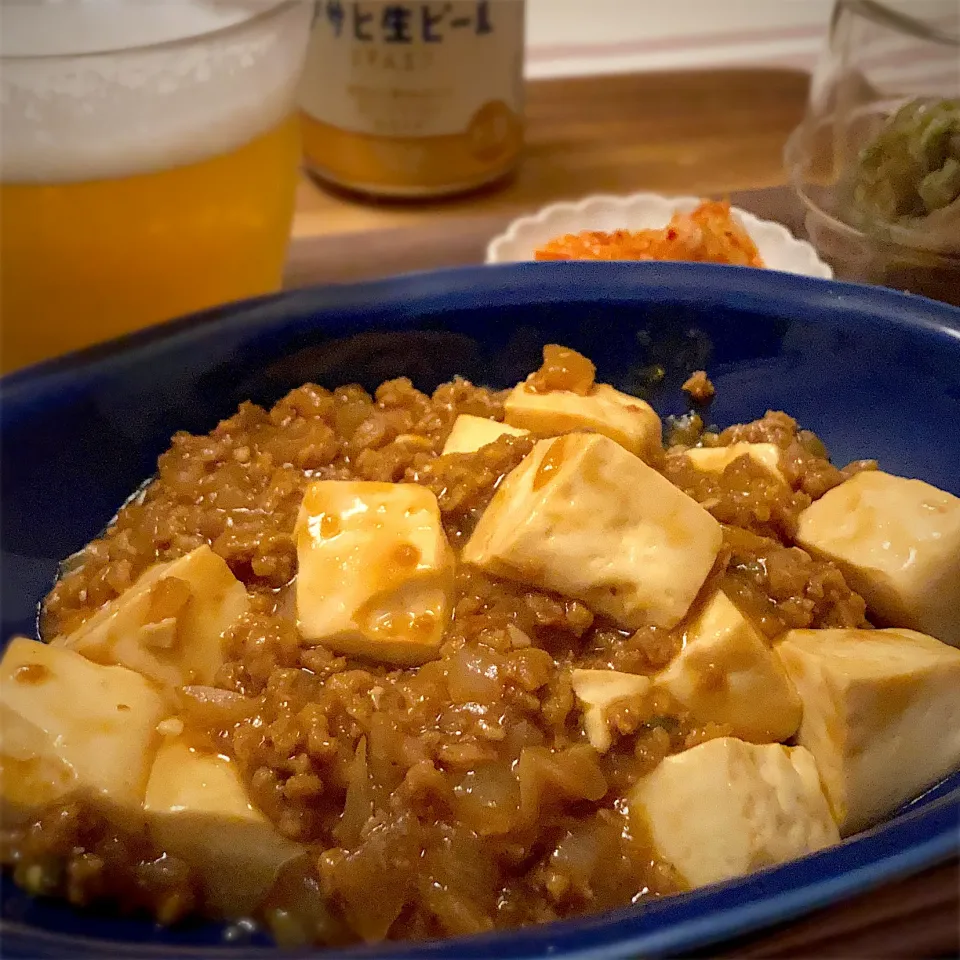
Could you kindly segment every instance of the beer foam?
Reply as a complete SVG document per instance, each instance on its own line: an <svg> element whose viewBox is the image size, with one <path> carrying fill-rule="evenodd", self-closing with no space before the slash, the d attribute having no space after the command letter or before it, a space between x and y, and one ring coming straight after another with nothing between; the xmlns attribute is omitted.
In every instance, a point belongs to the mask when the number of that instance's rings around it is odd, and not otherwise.
<svg viewBox="0 0 960 960"><path fill-rule="evenodd" d="M108 52L196 37L237 25L279 4L282 0L0 0L3 29L0 33L0 56L45 56Z"/></svg>
<svg viewBox="0 0 960 960"><path fill-rule="evenodd" d="M306 2L266 0L162 0L146 5L137 0L3 0L3 61L0 73L0 174L6 182L69 182L127 176L188 164L234 149L274 126L293 110L297 85L308 38L312 6Z"/></svg>

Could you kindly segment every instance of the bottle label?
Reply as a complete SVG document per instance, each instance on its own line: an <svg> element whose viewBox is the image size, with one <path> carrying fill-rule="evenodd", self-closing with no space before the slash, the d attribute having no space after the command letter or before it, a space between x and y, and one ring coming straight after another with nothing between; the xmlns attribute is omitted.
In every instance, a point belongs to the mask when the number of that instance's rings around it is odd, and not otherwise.
<svg viewBox="0 0 960 960"><path fill-rule="evenodd" d="M402 192L488 178L516 158L522 135L524 4L519 0L457 0L401 3L319 0L300 98L305 117L304 136L307 161L345 184L394 185Z"/></svg>

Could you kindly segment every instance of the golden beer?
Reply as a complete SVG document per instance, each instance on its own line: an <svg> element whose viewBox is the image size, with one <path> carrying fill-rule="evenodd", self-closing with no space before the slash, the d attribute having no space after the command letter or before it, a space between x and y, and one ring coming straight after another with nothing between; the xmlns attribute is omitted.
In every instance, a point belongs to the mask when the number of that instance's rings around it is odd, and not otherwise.
<svg viewBox="0 0 960 960"><path fill-rule="evenodd" d="M309 28L310 7L295 1L274 6L236 26L176 42L106 54L41 58L4 58L2 172L0 191L0 365L6 371L195 310L279 288L293 209L300 144L293 99ZM37 125L35 108L56 103L58 94L62 103Z"/></svg>

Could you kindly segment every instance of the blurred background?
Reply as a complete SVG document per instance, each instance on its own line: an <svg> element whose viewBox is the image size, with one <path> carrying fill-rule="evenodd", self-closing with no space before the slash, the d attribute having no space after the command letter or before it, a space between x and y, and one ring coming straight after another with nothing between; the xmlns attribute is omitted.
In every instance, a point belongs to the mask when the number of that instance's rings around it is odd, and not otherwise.
<svg viewBox="0 0 960 960"><path fill-rule="evenodd" d="M534 78L685 68L756 65L812 70L827 32L833 0L729 0L720 3L709 0L683 0L671 3L656 3L633 0L528 0L527 75Z"/></svg>
<svg viewBox="0 0 960 960"><path fill-rule="evenodd" d="M723 199L809 239L840 278L880 283L956 301L960 293L960 11L959 0L405 0L0 0L0 244L3 254L0 368L9 370L195 310L288 287L483 262L490 242L518 218L560 201L643 192ZM903 103L916 104L912 128L878 146L864 184L861 153ZM926 194L937 199L937 216L918 231L909 220L919 181L935 172ZM866 211L850 207L856 189L870 202ZM924 111L947 97L942 118Z"/></svg>

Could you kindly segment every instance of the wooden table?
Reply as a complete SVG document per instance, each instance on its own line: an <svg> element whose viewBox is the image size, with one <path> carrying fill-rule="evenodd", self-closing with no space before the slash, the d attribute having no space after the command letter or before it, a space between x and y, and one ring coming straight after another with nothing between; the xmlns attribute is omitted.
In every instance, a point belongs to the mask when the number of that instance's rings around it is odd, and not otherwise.
<svg viewBox="0 0 960 960"><path fill-rule="evenodd" d="M300 185L287 285L357 280L417 269L482 262L485 245L511 218L553 201L601 192L622 193L643 190L672 193L732 194L738 204L800 230L799 211L784 183L782 152L785 139L801 118L809 81L805 74L782 70L729 70L540 81L529 85L527 155L513 180L499 189L437 204L362 203L304 180ZM909 957L955 957L960 952L960 874L956 860L770 931L700 954L705 957L825 957L834 960L891 960Z"/></svg>
<svg viewBox="0 0 960 960"><path fill-rule="evenodd" d="M782 153L785 139L801 118L808 85L806 73L772 70L732 70L582 78L533 82L529 87L527 145L523 163L510 183L478 195L432 204L363 203L323 189L305 178L300 187L287 280L289 285L369 278L416 269L482 262L485 245L513 217L559 199L574 199L592 193L648 190L671 193L711 194L776 187L784 183Z"/></svg>

